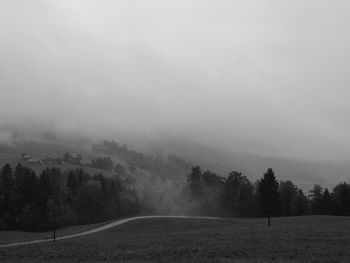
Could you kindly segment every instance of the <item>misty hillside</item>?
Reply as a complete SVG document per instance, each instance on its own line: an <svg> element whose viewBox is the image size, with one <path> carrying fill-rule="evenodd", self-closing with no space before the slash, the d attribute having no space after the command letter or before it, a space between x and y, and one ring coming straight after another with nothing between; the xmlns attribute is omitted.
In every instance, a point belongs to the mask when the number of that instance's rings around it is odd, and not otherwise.
<svg viewBox="0 0 350 263"><path fill-rule="evenodd" d="M259 155L225 150L219 148L207 146L202 144L190 142L183 140L174 140L167 138L167 140L161 140L150 143L149 149L156 151L162 149L165 153L170 151L174 154L183 158L192 163L200 164L203 167L219 174L225 176L232 171L237 171L241 172L253 181L260 178L267 168L272 167L280 180L291 180L304 190L308 190L312 188L314 184L319 184L325 187L333 187L338 181L349 181L350 162L345 161L339 162L305 161L296 159L292 159Z"/></svg>
<svg viewBox="0 0 350 263"><path fill-rule="evenodd" d="M291 180L305 190L309 190L315 184L331 187L340 181L347 181L350 163L346 162L329 163L321 162L301 161L293 159L271 157L228 151L183 140L174 140L170 138L141 142L128 140L128 147L123 142L105 141L97 143L90 139L74 138L59 138L51 133L45 132L39 136L28 139L18 136L13 136L11 143L0 144L0 165L8 162L14 165L18 161L21 153L28 153L37 158L43 158L47 156L62 157L65 152L78 152L83 156L82 165L89 163L91 159L109 155L114 165L118 164L125 168L127 174L140 178L144 177L148 178L156 175L156 178L184 180L194 164L199 164L204 170L208 169L220 175L226 177L232 170L241 172L253 181L261 177L263 172L270 167L274 169L279 179L284 180ZM111 170L91 170L92 173L103 173L107 175L111 174ZM67 169L75 167L67 166Z"/></svg>
<svg viewBox="0 0 350 263"><path fill-rule="evenodd" d="M318 169L327 168L326 164L317 165L300 161L251 155L240 153L231 153L192 143L168 140L164 143L150 143L148 149L140 150L137 144L131 146L112 140L97 141L50 138L42 136L32 141L15 139L11 144L3 145L0 149L0 163L3 167L1 175L11 178L14 167L14 183L8 187L16 186L13 191L17 191L19 196L23 196L21 189L35 192L36 186L45 193L45 182L61 187L49 187L55 190L56 195L62 197L62 216L69 218L67 222L60 220L61 224L87 223L110 219L114 217L139 214L144 215L165 215L240 216L249 217L263 215L257 203L261 194L262 176L266 177L266 170L275 177L274 171L276 171L276 183L281 194L281 200L275 201L280 205L276 213L287 215L287 211L293 211L284 206L283 192L288 184L294 197L289 200L300 200L304 204L310 203L310 210L303 209L300 214L324 212L329 210L315 208L305 195L317 191L329 193L328 188L323 191L323 187L328 187L334 197L340 196L339 189L348 189L347 184L341 185L333 176L334 181L324 179ZM39 214L45 211L49 199L43 203L38 202ZM23 186L22 182L32 180L31 187ZM340 215L342 211L337 204L334 214ZM42 216L38 216L40 224L36 227L43 229ZM102 211L101 217L96 217L96 211ZM32 225L26 221L23 230ZM35 200L46 200L37 196ZM236 205L231 205L239 203L239 211ZM293 213L299 214L294 208ZM237 195L234 189L239 189ZM318 183L322 186L313 186ZM35 207L30 208L35 212ZM298 187L305 191L299 191Z"/></svg>

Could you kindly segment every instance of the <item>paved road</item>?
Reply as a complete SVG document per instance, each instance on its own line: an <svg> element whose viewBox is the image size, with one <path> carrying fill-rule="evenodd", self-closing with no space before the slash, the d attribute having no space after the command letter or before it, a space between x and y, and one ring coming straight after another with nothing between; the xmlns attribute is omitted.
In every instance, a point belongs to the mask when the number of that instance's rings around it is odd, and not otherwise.
<svg viewBox="0 0 350 263"><path fill-rule="evenodd" d="M220 219L216 217L205 217L183 216L138 216L140 217L135 217L123 219L104 225L100 227L79 233L64 236L56 237L56 240L61 240L73 238L88 235L106 230L111 228L117 226L124 224L128 222L143 219L165 218L182 218L203 219ZM40 239L42 240L37 240L22 242L20 242L5 244L0 245L0 248L12 247L17 246L34 244L47 242L51 242L54 240L52 239Z"/></svg>

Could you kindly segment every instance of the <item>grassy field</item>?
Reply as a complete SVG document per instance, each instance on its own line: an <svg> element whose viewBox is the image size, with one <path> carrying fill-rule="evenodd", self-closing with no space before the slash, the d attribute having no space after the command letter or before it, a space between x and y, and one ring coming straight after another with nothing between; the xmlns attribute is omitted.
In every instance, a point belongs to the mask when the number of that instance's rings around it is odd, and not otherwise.
<svg viewBox="0 0 350 263"><path fill-rule="evenodd" d="M0 231L0 244L14 243L19 242L23 242L27 241L45 239L49 239L53 238L53 233L52 231L48 232L44 232L34 233L30 232L12 231ZM109 223L114 221L116 220L111 220L113 221L108 221L106 222L93 224L83 225L72 226L56 230L56 237L74 234L93 229L98 227Z"/></svg>
<svg viewBox="0 0 350 263"><path fill-rule="evenodd" d="M272 228L266 228L266 219L226 219L214 220L192 219L148 219L136 221L92 235L53 243L37 244L12 248L0 249L0 262L75 262L79 261L88 262L168 262L350 262L350 218L342 217L318 216L309 217L273 218Z"/></svg>

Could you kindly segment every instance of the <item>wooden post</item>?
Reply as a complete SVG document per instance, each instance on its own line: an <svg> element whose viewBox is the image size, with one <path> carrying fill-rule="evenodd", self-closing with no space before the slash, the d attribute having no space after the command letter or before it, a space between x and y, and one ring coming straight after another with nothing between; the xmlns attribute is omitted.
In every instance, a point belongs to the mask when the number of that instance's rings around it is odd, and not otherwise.
<svg viewBox="0 0 350 263"><path fill-rule="evenodd" d="M53 198L53 240L55 243L56 235L56 215L55 211L56 209L55 205L55 201Z"/></svg>

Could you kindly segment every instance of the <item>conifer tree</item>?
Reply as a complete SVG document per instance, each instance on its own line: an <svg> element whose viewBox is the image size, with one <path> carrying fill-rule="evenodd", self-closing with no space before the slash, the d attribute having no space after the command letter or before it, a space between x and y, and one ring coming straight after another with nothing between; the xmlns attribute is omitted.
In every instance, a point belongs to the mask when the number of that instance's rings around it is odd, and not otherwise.
<svg viewBox="0 0 350 263"><path fill-rule="evenodd" d="M270 228L271 224L271 216L273 215L277 208L279 203L279 194L278 190L279 188L279 184L274 174L273 170L270 167L261 179L258 186L259 196L259 203L265 215L267 216L268 220L268 225Z"/></svg>

